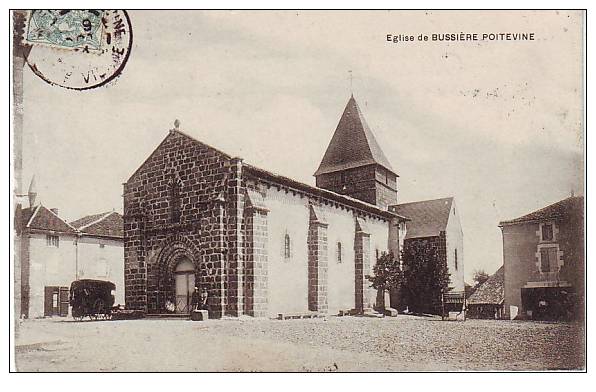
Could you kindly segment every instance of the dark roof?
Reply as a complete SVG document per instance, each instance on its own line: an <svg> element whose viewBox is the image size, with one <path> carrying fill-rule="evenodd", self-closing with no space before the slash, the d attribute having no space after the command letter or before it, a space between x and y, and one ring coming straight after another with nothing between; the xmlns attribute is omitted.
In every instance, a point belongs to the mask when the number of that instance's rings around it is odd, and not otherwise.
<svg viewBox="0 0 596 392"><path fill-rule="evenodd" d="M500 226L505 225L521 223L533 221L538 221L566 217L573 215L583 214L584 204L584 200L583 196L572 196L538 210L517 218L500 222Z"/></svg>
<svg viewBox="0 0 596 392"><path fill-rule="evenodd" d="M453 201L453 197L432 200L413 202L390 206L389 210L412 220L407 225L407 230L405 239L413 238L437 236L446 229Z"/></svg>
<svg viewBox="0 0 596 392"><path fill-rule="evenodd" d="M99 214L89 215L75 221L71 222L71 225L84 234L96 236L101 236L123 238L124 234L123 226L124 228L123 217L119 213L112 211Z"/></svg>
<svg viewBox="0 0 596 392"><path fill-rule="evenodd" d="M319 196L331 201L334 201L351 207L360 209L386 218L398 218L401 220L408 220L407 217L403 217L399 213L382 209L375 205L344 195L340 194L324 189L305 184L284 176L273 173L246 163L242 163L243 168L247 170L259 178L265 179L309 194Z"/></svg>
<svg viewBox="0 0 596 392"><path fill-rule="evenodd" d="M468 304L474 305L487 304L495 304L499 305L503 303L504 299L504 268L502 265L500 268L475 290L473 294L468 299Z"/></svg>
<svg viewBox="0 0 596 392"><path fill-rule="evenodd" d="M329 144L322 160L317 170L314 175L318 175L373 164L377 164L382 166L391 172L395 173L376 140L353 96L352 95L346 106L333 136Z"/></svg>
<svg viewBox="0 0 596 392"><path fill-rule="evenodd" d="M21 227L30 229L75 234L77 230L63 220L53 212L42 205L39 205L34 207L30 207L22 210L21 215Z"/></svg>
<svg viewBox="0 0 596 392"><path fill-rule="evenodd" d="M70 222L71 225L76 228L79 229L84 226L86 226L94 222L99 220L104 217L108 214L112 212L111 211L109 212L105 212L97 214L89 215L86 216L77 220Z"/></svg>

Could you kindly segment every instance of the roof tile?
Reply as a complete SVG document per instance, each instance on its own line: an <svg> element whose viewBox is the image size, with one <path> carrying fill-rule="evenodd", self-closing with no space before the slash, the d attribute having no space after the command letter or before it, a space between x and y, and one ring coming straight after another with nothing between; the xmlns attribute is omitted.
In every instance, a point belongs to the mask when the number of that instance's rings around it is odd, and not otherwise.
<svg viewBox="0 0 596 392"><path fill-rule="evenodd" d="M445 230L448 222L449 216L453 202L453 196L446 198L414 202L390 206L389 210L410 219L406 226L407 230L405 239L425 237L438 236L440 232Z"/></svg>
<svg viewBox="0 0 596 392"><path fill-rule="evenodd" d="M468 298L468 304L474 305L489 304L502 304L504 300L504 268L502 265L498 270L476 289L474 293Z"/></svg>
<svg viewBox="0 0 596 392"><path fill-rule="evenodd" d="M319 167L315 173L315 176L336 171L373 164L378 164L393 172L394 171L375 138L353 96L352 95L346 106L333 136L329 144Z"/></svg>
<svg viewBox="0 0 596 392"><path fill-rule="evenodd" d="M532 221L551 219L572 215L583 214L584 204L584 200L583 196L573 196L560 201L520 217L513 219L500 222L500 225L514 224Z"/></svg>

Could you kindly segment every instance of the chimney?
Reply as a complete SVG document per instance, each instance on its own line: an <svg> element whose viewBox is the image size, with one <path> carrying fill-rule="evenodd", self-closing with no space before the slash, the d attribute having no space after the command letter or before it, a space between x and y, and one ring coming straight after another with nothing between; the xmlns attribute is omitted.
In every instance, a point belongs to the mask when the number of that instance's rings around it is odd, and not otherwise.
<svg viewBox="0 0 596 392"><path fill-rule="evenodd" d="M50 211L52 211L54 214L59 215L59 209L57 208L51 208Z"/></svg>

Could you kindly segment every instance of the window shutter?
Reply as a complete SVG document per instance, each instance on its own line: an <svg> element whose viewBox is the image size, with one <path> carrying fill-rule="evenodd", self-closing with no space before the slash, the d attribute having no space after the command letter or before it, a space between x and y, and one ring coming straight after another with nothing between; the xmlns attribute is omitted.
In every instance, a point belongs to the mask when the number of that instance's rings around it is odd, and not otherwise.
<svg viewBox="0 0 596 392"><path fill-rule="evenodd" d="M44 288L44 316L51 316L52 314L52 306L54 287L46 286Z"/></svg>
<svg viewBox="0 0 596 392"><path fill-rule="evenodd" d="M545 273L546 272L550 272L549 252L548 248L542 248L540 252L541 254L541 272Z"/></svg>
<svg viewBox="0 0 596 392"><path fill-rule="evenodd" d="M59 312L60 316L64 317L68 316L69 306L69 288L67 287L60 287L59 298Z"/></svg>

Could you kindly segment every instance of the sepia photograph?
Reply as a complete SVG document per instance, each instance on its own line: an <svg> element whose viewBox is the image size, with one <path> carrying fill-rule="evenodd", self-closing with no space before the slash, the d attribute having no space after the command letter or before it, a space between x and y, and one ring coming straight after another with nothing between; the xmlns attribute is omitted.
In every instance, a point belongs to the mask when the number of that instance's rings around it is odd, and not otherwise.
<svg viewBox="0 0 596 392"><path fill-rule="evenodd" d="M11 373L116 372L586 372L586 26L587 10L14 10L9 10L10 116L10 218L9 243Z"/></svg>

